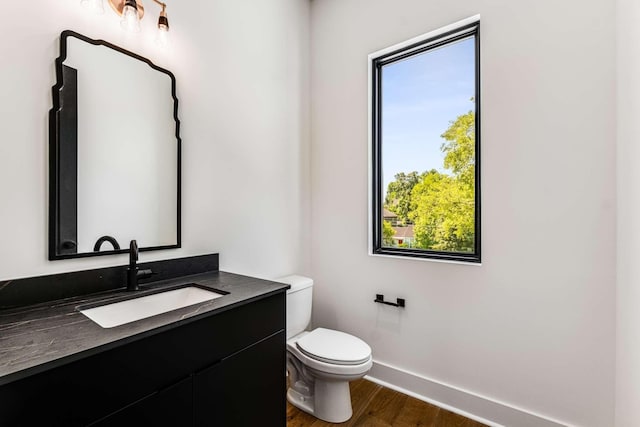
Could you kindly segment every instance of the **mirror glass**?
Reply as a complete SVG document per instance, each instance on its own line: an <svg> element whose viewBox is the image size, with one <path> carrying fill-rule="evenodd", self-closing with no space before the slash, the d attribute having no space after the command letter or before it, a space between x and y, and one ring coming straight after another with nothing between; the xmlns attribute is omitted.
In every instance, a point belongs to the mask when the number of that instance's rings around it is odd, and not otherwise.
<svg viewBox="0 0 640 427"><path fill-rule="evenodd" d="M137 240L140 251L180 247L180 144L174 76L168 71L156 66L146 59L103 41L93 40L66 30L61 37L61 56L56 61L57 83L53 90L54 106L51 112L51 142L50 259L57 259L128 252L129 240Z"/></svg>

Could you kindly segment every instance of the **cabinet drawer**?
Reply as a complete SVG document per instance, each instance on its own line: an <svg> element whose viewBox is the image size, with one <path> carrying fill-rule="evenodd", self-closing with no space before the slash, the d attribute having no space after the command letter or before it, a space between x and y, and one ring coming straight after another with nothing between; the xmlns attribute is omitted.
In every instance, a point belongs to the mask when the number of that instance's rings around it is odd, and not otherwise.
<svg viewBox="0 0 640 427"><path fill-rule="evenodd" d="M188 377L182 381L130 405L91 425L88 427L111 427L134 426L189 426L193 424L192 378Z"/></svg>
<svg viewBox="0 0 640 427"><path fill-rule="evenodd" d="M286 427L286 380L285 372L286 368L285 331L280 332L245 349L198 373L193 376L194 404L194 427L224 426L245 427Z"/></svg>

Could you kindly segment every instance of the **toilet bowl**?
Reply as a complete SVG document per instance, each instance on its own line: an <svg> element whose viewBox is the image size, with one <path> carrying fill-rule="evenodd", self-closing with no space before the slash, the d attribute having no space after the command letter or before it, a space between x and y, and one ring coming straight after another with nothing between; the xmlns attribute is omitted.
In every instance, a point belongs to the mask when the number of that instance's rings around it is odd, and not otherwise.
<svg viewBox="0 0 640 427"><path fill-rule="evenodd" d="M301 276L288 276L276 280L292 285L287 294L287 372L289 376L289 388L287 392L287 399L294 406L322 420L334 423L344 422L351 418L352 410L349 386L349 381L361 378L367 374L372 365L372 357L371 348L362 340L350 334L325 328L317 328L311 331L305 330L310 321L311 312L312 280Z"/></svg>
<svg viewBox="0 0 640 427"><path fill-rule="evenodd" d="M347 421L352 415L349 381L361 378L371 369L372 364L371 349L364 341L345 333L328 329L319 328L309 332L304 332L287 341L287 366L289 374L290 387L287 393L287 398L291 404L325 421L336 423Z"/></svg>

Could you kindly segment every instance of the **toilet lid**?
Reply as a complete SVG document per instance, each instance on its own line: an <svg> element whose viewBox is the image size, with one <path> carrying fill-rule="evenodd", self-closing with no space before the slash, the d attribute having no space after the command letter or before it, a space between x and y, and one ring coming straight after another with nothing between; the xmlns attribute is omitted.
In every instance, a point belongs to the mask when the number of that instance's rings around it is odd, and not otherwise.
<svg viewBox="0 0 640 427"><path fill-rule="evenodd" d="M314 359L328 363L343 365L354 365L366 362L371 357L371 348L365 342L358 338L349 334L333 330L321 328L316 329L297 340L296 345L305 355Z"/></svg>

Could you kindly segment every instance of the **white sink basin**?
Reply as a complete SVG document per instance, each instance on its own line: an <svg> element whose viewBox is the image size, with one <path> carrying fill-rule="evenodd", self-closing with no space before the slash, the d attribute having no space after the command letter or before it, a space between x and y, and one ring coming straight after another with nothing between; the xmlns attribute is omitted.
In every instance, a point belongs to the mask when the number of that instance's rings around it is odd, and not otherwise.
<svg viewBox="0 0 640 427"><path fill-rule="evenodd" d="M123 301L104 305L98 307L86 309L81 309L80 312L92 320L103 328L110 328L189 306L222 297L223 294L218 293L193 286L189 286Z"/></svg>

